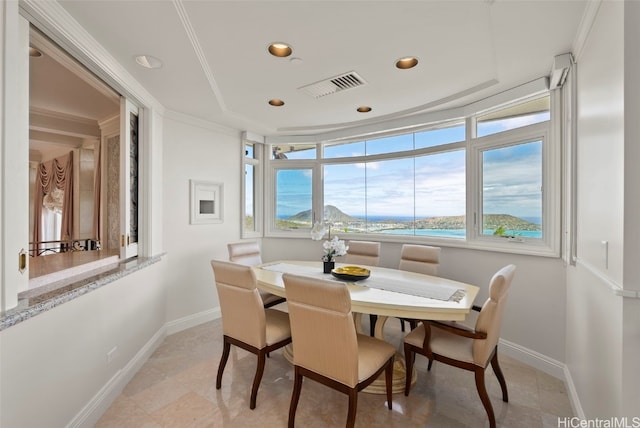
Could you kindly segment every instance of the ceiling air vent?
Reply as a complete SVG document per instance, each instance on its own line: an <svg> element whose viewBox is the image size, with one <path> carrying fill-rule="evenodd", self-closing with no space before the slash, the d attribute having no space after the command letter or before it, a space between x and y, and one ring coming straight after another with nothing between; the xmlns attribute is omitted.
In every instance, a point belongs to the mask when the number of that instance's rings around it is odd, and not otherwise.
<svg viewBox="0 0 640 428"><path fill-rule="evenodd" d="M298 88L300 90L310 95L315 98L319 98L342 91L365 85L366 83L364 79L354 72L349 72L344 74Z"/></svg>

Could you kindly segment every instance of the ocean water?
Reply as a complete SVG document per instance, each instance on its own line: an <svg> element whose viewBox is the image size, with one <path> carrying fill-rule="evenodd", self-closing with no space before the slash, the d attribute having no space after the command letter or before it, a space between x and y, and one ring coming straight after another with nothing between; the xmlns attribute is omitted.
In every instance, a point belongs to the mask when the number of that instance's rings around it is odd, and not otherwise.
<svg viewBox="0 0 640 428"><path fill-rule="evenodd" d="M447 230L445 229L420 229L416 230L412 229L392 229L388 230L382 230L377 233L400 235L427 236L439 237L458 238L466 238L466 230L462 229ZM526 238L535 238L542 239L542 231L508 231L516 236ZM484 235L493 235L493 230L484 230Z"/></svg>

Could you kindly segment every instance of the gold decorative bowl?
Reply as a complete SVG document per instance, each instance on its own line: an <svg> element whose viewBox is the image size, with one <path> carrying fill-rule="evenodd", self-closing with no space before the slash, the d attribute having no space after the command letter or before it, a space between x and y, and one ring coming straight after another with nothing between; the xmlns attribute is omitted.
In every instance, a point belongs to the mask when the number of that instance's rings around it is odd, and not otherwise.
<svg viewBox="0 0 640 428"><path fill-rule="evenodd" d="M370 270L368 269L356 266L344 266L342 267L334 268L331 272L332 275L337 278L348 281L357 281L365 279L370 276Z"/></svg>

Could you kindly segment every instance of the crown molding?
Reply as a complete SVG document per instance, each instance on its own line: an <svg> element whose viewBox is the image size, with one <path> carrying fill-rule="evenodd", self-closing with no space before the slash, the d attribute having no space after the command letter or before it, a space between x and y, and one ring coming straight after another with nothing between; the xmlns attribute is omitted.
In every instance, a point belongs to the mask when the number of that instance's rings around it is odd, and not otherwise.
<svg viewBox="0 0 640 428"><path fill-rule="evenodd" d="M54 134L66 135L81 138L95 138L100 136L100 130L98 124L95 120L84 118L62 113L33 107L29 112L29 126L30 130L42 131Z"/></svg>
<svg viewBox="0 0 640 428"><path fill-rule="evenodd" d="M20 0L20 12L30 22L72 56L117 92L129 98L141 106L163 111L164 108L160 102L129 74L127 70L119 64L111 54L101 45L56 1Z"/></svg>
<svg viewBox="0 0 640 428"><path fill-rule="evenodd" d="M203 72L220 107L224 112L228 112L222 93L216 81L205 55L195 31L192 25L182 0L173 0L173 4L177 12L186 34L194 50L195 55L200 63Z"/></svg>
<svg viewBox="0 0 640 428"><path fill-rule="evenodd" d="M576 63L579 62L581 55L598 13L602 0L593 0L587 2L586 6L573 43L573 54Z"/></svg>
<svg viewBox="0 0 640 428"><path fill-rule="evenodd" d="M32 106L29 110L30 115L35 115L49 118L54 119L63 120L69 122L75 122L79 124L88 125L95 125L97 122L93 119L82 117L60 112Z"/></svg>
<svg viewBox="0 0 640 428"><path fill-rule="evenodd" d="M165 109L163 117L187 124L222 133L227 135L240 137L241 134L240 130L203 119L198 118L190 115L172 110Z"/></svg>

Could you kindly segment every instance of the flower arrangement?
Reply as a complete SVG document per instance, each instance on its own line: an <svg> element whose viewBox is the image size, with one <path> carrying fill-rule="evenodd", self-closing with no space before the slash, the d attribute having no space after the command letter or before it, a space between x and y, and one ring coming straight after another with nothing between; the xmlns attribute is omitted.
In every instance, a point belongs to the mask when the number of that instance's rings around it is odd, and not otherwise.
<svg viewBox="0 0 640 428"><path fill-rule="evenodd" d="M325 233L328 233L328 239L323 242L324 254L322 260L326 262L333 262L335 257L345 255L348 249L344 241L335 236L331 239L331 229L329 224L322 222L316 222L311 230L311 236L313 240L320 240L324 237Z"/></svg>
<svg viewBox="0 0 640 428"><path fill-rule="evenodd" d="M337 236L334 236L334 238L330 240L326 240L323 244L324 253L323 260L329 262L333 261L334 257L345 255L347 252L348 248L343 240L339 240Z"/></svg>

